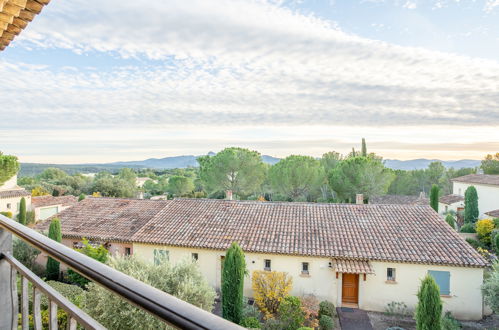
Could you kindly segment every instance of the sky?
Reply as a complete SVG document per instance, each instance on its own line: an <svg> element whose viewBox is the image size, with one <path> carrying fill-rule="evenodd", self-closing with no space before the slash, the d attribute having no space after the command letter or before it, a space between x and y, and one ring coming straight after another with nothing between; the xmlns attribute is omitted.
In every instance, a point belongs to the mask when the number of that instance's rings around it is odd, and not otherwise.
<svg viewBox="0 0 499 330"><path fill-rule="evenodd" d="M188 0L141 1L53 0L0 55L0 150L7 154L16 154L22 162L59 163L96 163L216 152L228 146L240 146L278 157L296 154L319 156L328 151L349 152L352 147L359 148L361 138L366 137L369 150L389 159L435 158L440 159L482 159L485 154L499 151L499 0L294 0Z"/></svg>

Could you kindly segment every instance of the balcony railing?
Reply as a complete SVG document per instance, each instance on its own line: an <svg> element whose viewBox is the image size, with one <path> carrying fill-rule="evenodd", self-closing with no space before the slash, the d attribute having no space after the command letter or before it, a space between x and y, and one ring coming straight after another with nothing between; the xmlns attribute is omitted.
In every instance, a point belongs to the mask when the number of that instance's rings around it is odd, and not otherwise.
<svg viewBox="0 0 499 330"><path fill-rule="evenodd" d="M33 321L36 330L42 329L41 311L40 304L42 294L46 295L49 301L49 321L50 329L57 329L57 311L59 307L68 314L68 327L75 330L78 324L87 329L105 329L104 327L65 298L33 273L12 256L12 234L55 259L89 279L97 283L172 326L181 329L243 329L237 325L170 295L122 273L50 239L35 231L4 216L0 215L0 329L18 329L18 320L19 306L17 290L17 277L19 272L21 279L21 325L23 330L28 328L29 303L28 299L28 282L31 282L33 289L32 301Z"/></svg>

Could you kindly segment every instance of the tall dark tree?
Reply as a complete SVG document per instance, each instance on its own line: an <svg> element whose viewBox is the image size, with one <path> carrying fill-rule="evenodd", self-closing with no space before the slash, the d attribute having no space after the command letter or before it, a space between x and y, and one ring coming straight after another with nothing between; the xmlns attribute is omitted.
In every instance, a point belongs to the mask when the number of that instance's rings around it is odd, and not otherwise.
<svg viewBox="0 0 499 330"><path fill-rule="evenodd" d="M243 294L244 278L246 271L246 266L244 253L238 244L234 242L227 251L223 262L222 283L222 314L224 318L237 324L241 322L242 318L243 304Z"/></svg>
<svg viewBox="0 0 499 330"><path fill-rule="evenodd" d="M46 270L47 280L58 280L59 278L60 267L60 263L52 258L48 257L46 266ZM51 222L49 228L49 232L48 237L53 240L57 242L61 242L62 240L61 226L59 218L54 218Z"/></svg>
<svg viewBox="0 0 499 330"><path fill-rule="evenodd" d="M466 189L465 194L465 199L464 204L465 208L464 213L464 221L468 223L475 223L477 220L479 215L478 202L478 197L476 189L474 186L471 186Z"/></svg>
<svg viewBox="0 0 499 330"><path fill-rule="evenodd" d="M415 315L416 323L416 330L441 330L441 321L442 305L439 288L434 279L429 274L421 281L421 285L417 294L418 302Z"/></svg>
<svg viewBox="0 0 499 330"><path fill-rule="evenodd" d="M18 219L20 224L26 225L26 201L24 197L22 198L21 199L19 209L19 214Z"/></svg>
<svg viewBox="0 0 499 330"><path fill-rule="evenodd" d="M361 149L362 153L362 156L366 157L367 155L367 148L365 138L362 138L362 145Z"/></svg>
<svg viewBox="0 0 499 330"><path fill-rule="evenodd" d="M440 189L438 185L434 184L433 183L430 193L430 205L438 214L439 208L439 193Z"/></svg>

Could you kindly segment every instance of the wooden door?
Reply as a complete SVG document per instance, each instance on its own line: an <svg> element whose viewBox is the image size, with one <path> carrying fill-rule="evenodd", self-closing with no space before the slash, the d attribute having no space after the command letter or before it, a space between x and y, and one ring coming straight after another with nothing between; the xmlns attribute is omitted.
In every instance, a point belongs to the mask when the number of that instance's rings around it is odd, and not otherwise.
<svg viewBox="0 0 499 330"><path fill-rule="evenodd" d="M357 304L358 302L358 292L359 274L351 274L343 273L342 280L342 302L346 303L350 303Z"/></svg>

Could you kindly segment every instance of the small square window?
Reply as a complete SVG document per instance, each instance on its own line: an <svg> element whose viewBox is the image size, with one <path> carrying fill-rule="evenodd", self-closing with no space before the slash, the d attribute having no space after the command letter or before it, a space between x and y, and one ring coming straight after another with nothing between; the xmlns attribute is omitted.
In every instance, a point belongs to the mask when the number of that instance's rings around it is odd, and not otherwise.
<svg viewBox="0 0 499 330"><path fill-rule="evenodd" d="M396 272L395 268L387 268L387 281L395 281L396 279Z"/></svg>
<svg viewBox="0 0 499 330"><path fill-rule="evenodd" d="M192 253L192 260L197 261L198 259L198 253Z"/></svg>
<svg viewBox="0 0 499 330"><path fill-rule="evenodd" d="M130 256L131 254L131 248L129 247L125 247L125 254L126 256Z"/></svg>
<svg viewBox="0 0 499 330"><path fill-rule="evenodd" d="M269 271L271 270L271 260L269 259L265 259L264 262L264 270Z"/></svg>
<svg viewBox="0 0 499 330"><path fill-rule="evenodd" d="M309 263L307 262L303 262L302 265L302 274L309 274Z"/></svg>
<svg viewBox="0 0 499 330"><path fill-rule="evenodd" d="M11 203L7 203L6 207L7 205L7 209L11 209Z"/></svg>

